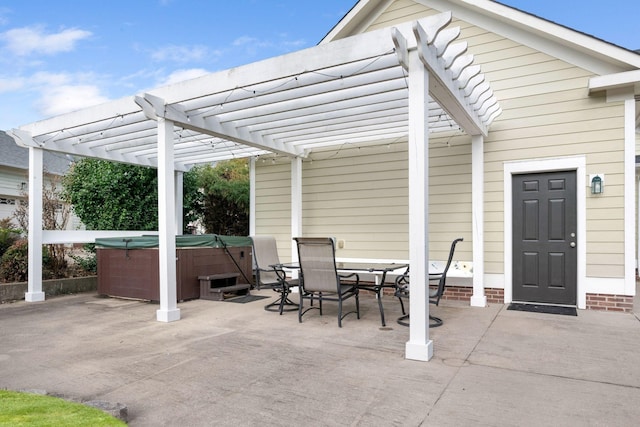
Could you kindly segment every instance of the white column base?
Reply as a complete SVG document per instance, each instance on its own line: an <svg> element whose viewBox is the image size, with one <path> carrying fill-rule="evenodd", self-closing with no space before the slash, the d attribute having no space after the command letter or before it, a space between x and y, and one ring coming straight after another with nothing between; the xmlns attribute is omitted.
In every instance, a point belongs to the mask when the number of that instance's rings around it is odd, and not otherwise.
<svg viewBox="0 0 640 427"><path fill-rule="evenodd" d="M160 309L156 311L157 317L157 321L164 322L171 322L175 321L180 320L180 309L177 309L165 310Z"/></svg>
<svg viewBox="0 0 640 427"><path fill-rule="evenodd" d="M418 344L410 342L406 342L405 353L405 358L407 359L421 361L429 361L433 356L433 341L429 340L426 344Z"/></svg>
<svg viewBox="0 0 640 427"><path fill-rule="evenodd" d="M475 307L486 307L487 305L487 300L486 296L475 296L475 295L471 297L470 302L470 306Z"/></svg>
<svg viewBox="0 0 640 427"><path fill-rule="evenodd" d="M43 292L26 292L25 295L25 301L28 302L40 302L45 300L45 293Z"/></svg>

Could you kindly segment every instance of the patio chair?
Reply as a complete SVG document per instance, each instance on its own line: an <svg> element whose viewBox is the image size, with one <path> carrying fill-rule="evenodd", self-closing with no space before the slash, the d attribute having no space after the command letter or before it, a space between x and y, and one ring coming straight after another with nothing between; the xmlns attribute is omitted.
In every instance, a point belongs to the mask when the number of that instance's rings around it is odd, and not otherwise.
<svg viewBox="0 0 640 427"><path fill-rule="evenodd" d="M429 303L438 306L446 288L446 280L448 271L451 264L457 243L463 241L463 238L458 238L453 241L451 245L447 262L442 272L435 274L429 274L429 284L437 283L437 287L429 288ZM408 298L410 293L409 270L404 274L397 277L395 281L395 290L394 294L399 300L403 315L397 319L397 323L404 326L409 326L409 313L406 313L403 301L403 298ZM440 326L444 323L441 318L430 315L429 316L430 322L428 327L436 327Z"/></svg>
<svg viewBox="0 0 640 427"><path fill-rule="evenodd" d="M294 239L297 243L300 267L300 301L298 311L299 322L302 322L302 316L311 309L319 309L322 316L323 301L338 301L338 325L342 328L342 319L347 315L355 312L358 319L360 318L359 307L359 276L355 273L344 275L338 274L335 261L335 252L334 243L331 238L304 238L298 237ZM355 296L355 310L343 314L343 301ZM305 310L302 303L306 299L310 301L310 307ZM342 281L346 279L352 279L348 284ZM314 305L314 300L318 300L318 306Z"/></svg>
<svg viewBox="0 0 640 427"><path fill-rule="evenodd" d="M280 293L280 297L263 308L268 311L278 311L282 315L283 311L293 311L298 309L298 305L289 299L290 287L298 285L298 280L287 278L286 273L282 268L274 267L280 264L277 250L276 239L272 236L251 236L253 247L254 271L256 279L256 286L259 291L263 287L272 289L276 292Z"/></svg>

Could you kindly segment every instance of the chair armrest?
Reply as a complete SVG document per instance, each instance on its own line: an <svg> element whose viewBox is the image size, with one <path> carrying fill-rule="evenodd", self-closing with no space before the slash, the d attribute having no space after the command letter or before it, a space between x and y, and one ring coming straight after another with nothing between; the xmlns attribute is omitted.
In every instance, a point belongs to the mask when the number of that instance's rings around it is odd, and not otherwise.
<svg viewBox="0 0 640 427"><path fill-rule="evenodd" d="M359 274L354 272L355 273L345 274L337 274L341 282L343 278L344 279L348 279L351 278L355 276L356 283L356 287L359 283Z"/></svg>

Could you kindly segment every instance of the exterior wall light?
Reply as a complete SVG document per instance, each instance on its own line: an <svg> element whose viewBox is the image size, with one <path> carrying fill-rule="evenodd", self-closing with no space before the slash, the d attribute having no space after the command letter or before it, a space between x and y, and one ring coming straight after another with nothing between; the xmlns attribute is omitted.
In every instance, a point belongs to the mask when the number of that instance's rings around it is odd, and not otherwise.
<svg viewBox="0 0 640 427"><path fill-rule="evenodd" d="M595 174L590 176L591 195L592 194L602 194L604 190L604 175L602 174Z"/></svg>

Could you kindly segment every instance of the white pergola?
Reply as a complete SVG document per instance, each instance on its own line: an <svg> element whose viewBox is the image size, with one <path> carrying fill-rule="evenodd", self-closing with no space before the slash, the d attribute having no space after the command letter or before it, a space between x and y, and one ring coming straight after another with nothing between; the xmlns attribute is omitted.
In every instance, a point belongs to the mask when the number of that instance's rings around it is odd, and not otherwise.
<svg viewBox="0 0 640 427"><path fill-rule="evenodd" d="M486 305L482 282L482 210L483 140L490 124L501 112L498 102L464 42L455 42L461 32L458 27L448 28L453 16L447 12L407 24L366 33L293 53L152 90L146 93L26 125L10 132L18 144L29 148L29 281L26 301L43 301L41 254L42 243L83 242L110 234L106 232L60 232L42 230L42 150L158 168L160 287L160 307L157 311L157 320L167 322L181 319L176 299L175 235L181 230L182 173L197 164L273 153L290 158L292 163L292 235L301 235L301 161L314 150L328 146L390 140L409 135L409 221L411 277L411 317L410 338L406 345L406 358L428 361L434 353L428 330L429 303L426 283L428 259L428 140L430 132L450 131L452 121L472 137L474 234L474 294L472 305Z"/></svg>

